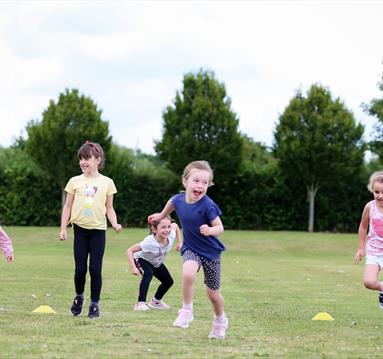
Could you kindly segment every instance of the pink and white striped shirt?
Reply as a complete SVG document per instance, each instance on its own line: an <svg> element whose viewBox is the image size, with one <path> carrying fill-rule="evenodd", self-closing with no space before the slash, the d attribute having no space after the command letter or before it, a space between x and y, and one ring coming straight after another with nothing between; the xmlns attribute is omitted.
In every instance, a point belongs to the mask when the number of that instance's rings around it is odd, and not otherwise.
<svg viewBox="0 0 383 359"><path fill-rule="evenodd" d="M5 231L0 227L0 248L3 252L6 257L13 255L13 248L11 240Z"/></svg>
<svg viewBox="0 0 383 359"><path fill-rule="evenodd" d="M367 238L366 249L366 255L383 256L383 213L379 212L379 211L376 205L376 201L374 199L371 203L369 217L369 230Z"/></svg>

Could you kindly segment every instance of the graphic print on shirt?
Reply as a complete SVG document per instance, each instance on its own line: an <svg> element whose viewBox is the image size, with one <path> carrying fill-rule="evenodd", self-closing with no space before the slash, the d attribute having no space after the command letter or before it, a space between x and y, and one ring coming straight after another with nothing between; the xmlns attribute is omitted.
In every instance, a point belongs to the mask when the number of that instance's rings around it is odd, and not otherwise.
<svg viewBox="0 0 383 359"><path fill-rule="evenodd" d="M161 249L162 248L158 248L159 250L158 257L159 257L161 261L163 261L165 254Z"/></svg>
<svg viewBox="0 0 383 359"><path fill-rule="evenodd" d="M375 232L378 236L383 238L383 219L381 218L372 218L372 222Z"/></svg>
<svg viewBox="0 0 383 359"><path fill-rule="evenodd" d="M85 207L84 211L84 215L85 217L89 217L93 216L92 205L93 207L94 198L97 191L97 186L89 187L86 184L85 190L85 200L84 207Z"/></svg>

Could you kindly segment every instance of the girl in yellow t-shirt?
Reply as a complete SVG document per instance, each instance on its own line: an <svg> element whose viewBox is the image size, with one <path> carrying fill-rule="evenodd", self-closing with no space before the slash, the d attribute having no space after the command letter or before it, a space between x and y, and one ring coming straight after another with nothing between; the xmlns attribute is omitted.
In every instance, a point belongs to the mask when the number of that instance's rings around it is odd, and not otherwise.
<svg viewBox="0 0 383 359"><path fill-rule="evenodd" d="M79 165L83 173L70 179L65 188L66 194L66 201L63 208L61 222L61 230L59 236L61 240L67 240L67 224L72 223L74 231L74 250L75 270L74 281L76 294L71 309L72 314L76 316L81 314L84 301L84 289L86 280L88 256L89 256L90 288L91 292L88 318L100 317L99 303L102 283L102 264L105 247L107 223L106 216L117 233L123 228L117 221L117 217L113 205L113 196L117 191L112 179L102 175L99 171L103 168L104 160L104 152L99 144L87 141L78 150Z"/></svg>

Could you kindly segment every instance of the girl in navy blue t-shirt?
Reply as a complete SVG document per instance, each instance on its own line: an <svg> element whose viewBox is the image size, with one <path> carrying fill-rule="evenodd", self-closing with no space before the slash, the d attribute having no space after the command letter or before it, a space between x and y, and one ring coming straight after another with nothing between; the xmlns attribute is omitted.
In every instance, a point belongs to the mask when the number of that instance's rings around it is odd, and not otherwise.
<svg viewBox="0 0 383 359"><path fill-rule="evenodd" d="M161 220L175 210L182 226L184 242L181 251L183 262L182 274L183 278L183 306L178 312L178 316L172 325L182 328L187 328L193 319L193 300L196 275L202 266L204 273L204 282L207 287L207 295L213 306L215 315L209 338L223 339L228 325L228 320L224 311L224 299L220 292L221 266L220 256L225 247L217 237L223 233L224 229L220 218L221 212L217 205L206 195L208 187L213 184L213 171L207 161L194 161L187 165L182 176L182 181L185 188L185 192L173 196L166 204L162 212L150 215L148 219L150 223Z"/></svg>

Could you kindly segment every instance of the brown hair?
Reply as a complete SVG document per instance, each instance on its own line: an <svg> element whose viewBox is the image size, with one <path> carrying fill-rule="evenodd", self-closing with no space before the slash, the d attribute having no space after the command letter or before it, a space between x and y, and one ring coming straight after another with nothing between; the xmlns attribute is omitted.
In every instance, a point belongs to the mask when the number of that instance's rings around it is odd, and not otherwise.
<svg viewBox="0 0 383 359"><path fill-rule="evenodd" d="M213 181L213 177L214 177L213 171L208 162L204 160L200 160L198 161L194 161L188 164L185 168L182 175L182 179L183 179L187 180L190 175L190 173L192 169L203 170L209 172L210 176L209 181L209 187L214 185Z"/></svg>
<svg viewBox="0 0 383 359"><path fill-rule="evenodd" d="M367 186L368 190L371 192L373 192L373 187L375 182L382 183L383 183L383 171L376 171L370 176L369 183Z"/></svg>
<svg viewBox="0 0 383 359"><path fill-rule="evenodd" d="M98 169L101 170L103 169L105 163L105 159L104 152L101 146L97 143L86 141L80 148L78 151L78 157L80 160L83 159L88 159L92 157L93 156L96 158L100 158L101 160L98 166Z"/></svg>
<svg viewBox="0 0 383 359"><path fill-rule="evenodd" d="M170 220L171 223L173 223L173 219L169 215L165 217L158 221L154 221L151 223L149 223L149 234L153 234L157 233L152 229L157 229L157 228L159 224L163 219L167 219Z"/></svg>

